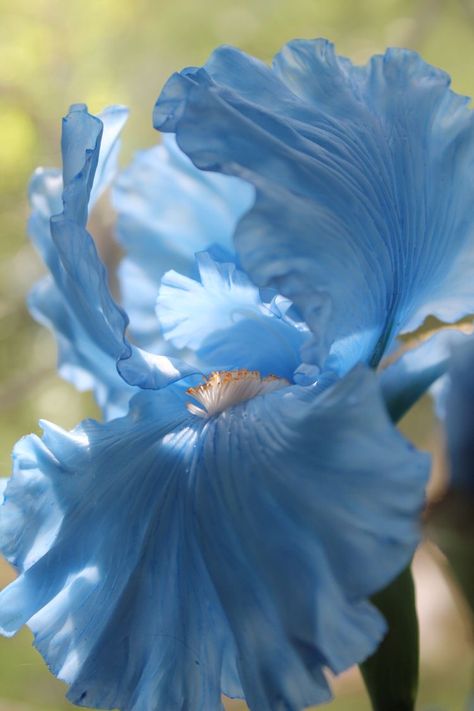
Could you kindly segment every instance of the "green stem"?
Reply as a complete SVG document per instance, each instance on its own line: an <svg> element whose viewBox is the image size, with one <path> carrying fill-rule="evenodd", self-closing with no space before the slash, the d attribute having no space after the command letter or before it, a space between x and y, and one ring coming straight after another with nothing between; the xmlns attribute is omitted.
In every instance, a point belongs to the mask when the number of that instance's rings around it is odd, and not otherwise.
<svg viewBox="0 0 474 711"><path fill-rule="evenodd" d="M360 667L372 704L374 711L414 711L415 707L418 683L419 665L419 644L418 623L415 602L415 589L411 571L409 566L385 589L373 596L372 602L385 617L389 629L386 636L375 653L364 662Z"/></svg>

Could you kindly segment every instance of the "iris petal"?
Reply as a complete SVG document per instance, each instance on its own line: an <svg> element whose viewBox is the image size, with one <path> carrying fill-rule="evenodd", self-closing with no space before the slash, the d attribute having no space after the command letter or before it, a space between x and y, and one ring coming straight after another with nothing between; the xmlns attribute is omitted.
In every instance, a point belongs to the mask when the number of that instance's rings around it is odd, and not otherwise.
<svg viewBox="0 0 474 711"><path fill-rule="evenodd" d="M37 282L30 292L28 302L30 312L35 319L54 333L57 342L58 356L58 371L65 380L73 384L80 392L92 390L106 420L126 413L130 399L136 391L134 387L127 385L116 370L114 360L93 342L79 321L72 316L71 312L50 275Z"/></svg>
<svg viewBox="0 0 474 711"><path fill-rule="evenodd" d="M273 374L290 379L301 361L300 349L307 336L307 329L300 328L278 310L277 301L271 307L263 304L258 290L243 273L231 263L220 263L214 260L206 252L196 256L200 282L172 271L164 274L157 303L157 312L164 336L178 348L189 348L195 351L201 362L214 370L229 370L243 368L259 370L264 375Z"/></svg>
<svg viewBox="0 0 474 711"><path fill-rule="evenodd" d="M216 51L203 69L188 69L170 79L155 107L155 125L165 131L176 132L178 143L198 167L244 178L257 188L256 206L240 221L234 240L243 265L257 285L269 285L293 300L316 337L308 358L321 363L331 350L333 367L341 373L359 359L376 365L398 331L415 329L429 312L452 321L474 310L472 194L472 166L474 158L474 120L466 99L449 91L449 77L408 50L388 50L384 56L374 56L366 67L354 67L347 59L338 57L326 40L298 41L288 44L270 68L239 51L224 47Z"/></svg>
<svg viewBox="0 0 474 711"><path fill-rule="evenodd" d="M63 183L61 172L55 169L38 169L33 175L29 188L29 195L31 211L28 228L30 236L52 274L36 284L29 295L28 304L31 313L36 320L50 329L56 337L58 346L58 369L62 376L81 390L93 389L96 398L106 417L113 416L126 410L127 403L134 391L116 372L114 360L98 348L68 305L56 283L61 268L56 249L51 236L50 219L62 211L62 197ZM116 161L119 148L119 134L127 116L127 110L123 107L110 107L99 115L103 128L101 147L97 163L97 168L88 205L89 213L94 204L108 186L116 171Z"/></svg>
<svg viewBox="0 0 474 711"><path fill-rule="evenodd" d="M3 503L4 499L4 492L8 482L8 478L4 477L0 477L0 505Z"/></svg>
<svg viewBox="0 0 474 711"><path fill-rule="evenodd" d="M63 183L60 169L51 168L39 168L34 172L29 185L29 191L30 215L28 223L28 229L29 235L45 263L51 271L55 268L57 260L51 238L50 225L50 220L52 216L61 212L62 208L62 195Z"/></svg>
<svg viewBox="0 0 474 711"><path fill-rule="evenodd" d="M250 185L235 178L210 174L198 170L177 146L173 136L165 136L162 144L151 149L137 153L131 165L118 176L113 188L113 202L118 214L117 229L118 237L127 255L121 267L120 277L123 300L131 321L131 330L140 345L148 345L159 338L160 334L155 312L155 303L161 278L167 269L173 269L188 276L192 275L195 253L217 246L230 256L233 251L232 235L238 219L251 204L254 192ZM136 287L140 280L148 285L145 294L140 287L140 300L136 299Z"/></svg>
<svg viewBox="0 0 474 711"><path fill-rule="evenodd" d="M69 434L45 422L43 441L32 435L16 445L14 470L0 513L0 527L5 555L19 568L21 576L0 594L0 626L4 634L13 634L26 621L35 632L35 642L55 674L70 684L69 698L76 703L104 708L141 709L220 709L220 691L245 696L251 709L262 711L284 708L297 710L330 697L323 668L337 672L367 657L385 633L384 621L366 598L389 581L408 563L418 539L416 516L421 506L428 465L426 456L416 453L390 425L373 374L360 367L322 395L295 386L240 404L207 421L187 414L184 388L175 386L133 398L129 415L102 425L87 420Z"/></svg>
<svg viewBox="0 0 474 711"><path fill-rule="evenodd" d="M9 541L8 554L23 574L1 594L0 621L3 634L11 634L27 620L35 635L35 643L56 675L70 684L69 698L80 705L131 710L187 707L221 710L220 688L235 688L235 670L231 661L232 641L192 534L188 473L196 438L181 397L166 389L156 397L143 396L127 419L117 419L104 426L88 420L69 434L45 422L43 441L33 435L21 441L15 451L15 473L8 486L0 518L2 541Z"/></svg>
<svg viewBox="0 0 474 711"><path fill-rule="evenodd" d="M38 168L33 174L29 187L29 198L31 211L28 227L29 235L52 273L58 260L51 237L50 224L51 217L62 212L63 206L62 200L63 182L61 170L53 168ZM112 106L100 113L97 118L103 125L101 147L97 160L97 167L88 204L89 212L110 183L116 171L116 164L120 143L119 139L121 130L127 118L128 112L123 106ZM72 171L74 163L78 161L77 155L73 157L69 150L68 163L68 172ZM78 138L71 136L71 141L77 151L78 145Z"/></svg>
<svg viewBox="0 0 474 711"><path fill-rule="evenodd" d="M254 709L299 708L327 699L327 690L319 674L325 665L337 672L367 656L384 633L384 624L364 599L385 584L408 562L418 539L414 519L422 504L428 466L426 457L414 453L389 424L373 376L359 368L321 397L312 398L306 389L290 389L246 403L244 416L235 408L208 425L202 458L202 471L196 480L197 512L205 560L226 610L241 656L239 669L247 701ZM245 613L250 624L241 623Z"/></svg>
<svg viewBox="0 0 474 711"><path fill-rule="evenodd" d="M450 365L453 346L458 346L468 339L467 333L453 329L446 329L438 332L416 347L409 350L404 353L381 372L380 380L386 404L393 420L398 421L410 408L432 385L439 390L441 382Z"/></svg>
<svg viewBox="0 0 474 711"><path fill-rule="evenodd" d="M180 361L147 353L128 343L124 334L129 321L127 315L114 301L109 290L105 268L98 255L93 240L85 228L89 195L99 158L102 124L99 119L90 115L82 105L75 106L64 122L63 148L64 168L63 213L51 218L51 234L54 247L53 260L49 263L56 285L73 316L84 330L91 342L108 357L117 363L117 369L127 384L144 388L158 388L195 371L192 367Z"/></svg>

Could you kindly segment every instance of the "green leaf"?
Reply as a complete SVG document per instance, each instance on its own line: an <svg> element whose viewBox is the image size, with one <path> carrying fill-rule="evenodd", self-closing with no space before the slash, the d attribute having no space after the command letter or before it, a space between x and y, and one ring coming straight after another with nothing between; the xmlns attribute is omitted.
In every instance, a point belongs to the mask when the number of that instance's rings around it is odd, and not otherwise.
<svg viewBox="0 0 474 711"><path fill-rule="evenodd" d="M360 667L372 704L374 711L414 711L418 686L419 664L419 637L418 622L415 604L415 592L413 579L410 567L408 567L386 588L374 596L371 601L385 617L389 629L386 636L375 653L364 662Z"/></svg>

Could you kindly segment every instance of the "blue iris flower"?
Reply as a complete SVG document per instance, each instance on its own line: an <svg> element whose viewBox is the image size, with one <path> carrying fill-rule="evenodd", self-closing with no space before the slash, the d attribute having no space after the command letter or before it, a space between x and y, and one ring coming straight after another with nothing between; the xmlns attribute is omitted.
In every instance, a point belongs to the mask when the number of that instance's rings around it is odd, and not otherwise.
<svg viewBox="0 0 474 711"><path fill-rule="evenodd" d="M386 631L384 620L367 599L405 568L416 546L428 461L402 438L390 422L375 373L365 366L379 361L401 326L412 328L427 311L453 318L473 305L466 278L463 293L442 291L457 278L469 248L464 188L421 206L414 191L429 165L426 200L452 167L447 192L465 169L460 144L469 152L464 105L416 55L391 53L364 71L334 58L326 43L301 43L315 61L297 63L290 44L275 72L233 50L218 51L207 70L187 71L169 84L155 114L199 167L237 173L228 177L199 172L170 139L162 147L141 155L115 185L114 200L119 213L119 236L128 253L121 271L124 298L131 320L110 294L105 271L86 227L88 208L112 176L122 109L111 109L98 120L76 105L63 125L63 208L47 223L49 187L43 187L42 221L32 227L52 276L30 301L38 316L57 330L63 373L79 385L93 386L106 409L106 423L86 421L70 432L43 422L44 437L26 436L14 449L14 468L0 511L0 537L3 553L19 571L19 578L0 594L0 631L9 636L27 622L51 670L70 685L68 697L79 705L137 711L144 709L221 709L221 694L245 698L253 710L300 709L330 698L325 669L337 673L373 653ZM408 128L427 131L426 140L412 140ZM291 64L292 89L279 78ZM31 198L40 211L41 188ZM389 92L384 71L393 79Z"/></svg>

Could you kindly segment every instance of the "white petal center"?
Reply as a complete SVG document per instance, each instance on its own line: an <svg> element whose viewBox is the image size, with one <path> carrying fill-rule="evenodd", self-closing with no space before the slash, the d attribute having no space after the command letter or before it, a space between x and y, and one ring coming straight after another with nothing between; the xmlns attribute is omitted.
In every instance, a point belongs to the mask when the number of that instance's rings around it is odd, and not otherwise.
<svg viewBox="0 0 474 711"><path fill-rule="evenodd" d="M188 389L187 392L204 407L199 407L193 403L189 403L185 406L193 414L200 417L211 417L237 404L251 399L256 396L269 393L289 385L288 380L273 375L262 377L258 371L251 371L244 369L214 372L203 384Z"/></svg>

